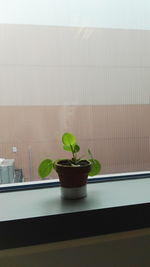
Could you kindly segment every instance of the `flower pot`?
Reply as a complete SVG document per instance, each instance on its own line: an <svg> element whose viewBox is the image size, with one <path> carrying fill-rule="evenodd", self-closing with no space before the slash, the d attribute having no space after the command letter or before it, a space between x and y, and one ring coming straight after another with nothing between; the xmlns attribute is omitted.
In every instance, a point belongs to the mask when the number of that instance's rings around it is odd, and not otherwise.
<svg viewBox="0 0 150 267"><path fill-rule="evenodd" d="M82 166L66 166L61 164L61 161L60 161L56 163L56 171L58 174L61 186L61 196L66 199L77 199L81 198L86 197L87 193L87 183L88 173L89 173L91 169L91 165L90 162L86 161L83 161L86 163Z"/></svg>

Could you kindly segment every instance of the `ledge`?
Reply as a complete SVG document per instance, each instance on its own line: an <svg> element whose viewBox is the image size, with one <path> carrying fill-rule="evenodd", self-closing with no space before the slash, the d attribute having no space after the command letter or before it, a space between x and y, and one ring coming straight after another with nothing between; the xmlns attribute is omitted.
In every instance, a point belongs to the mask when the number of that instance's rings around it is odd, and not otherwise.
<svg viewBox="0 0 150 267"><path fill-rule="evenodd" d="M106 182L88 184L88 196L82 200L70 201L61 199L59 187L3 193L0 194L0 208L1 212L0 217L0 249L4 249L52 242L61 241L106 234L126 231L150 227L150 178L143 179Z"/></svg>

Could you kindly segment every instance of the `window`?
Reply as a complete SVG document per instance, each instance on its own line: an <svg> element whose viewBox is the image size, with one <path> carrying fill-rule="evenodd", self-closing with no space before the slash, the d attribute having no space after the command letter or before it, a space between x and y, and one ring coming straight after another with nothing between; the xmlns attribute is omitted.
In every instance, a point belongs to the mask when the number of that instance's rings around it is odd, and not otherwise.
<svg viewBox="0 0 150 267"><path fill-rule="evenodd" d="M29 0L0 0L0 90L1 94L0 101L0 157L7 160L13 159L15 163L15 181L38 181L37 168L40 161L46 157L58 158L63 157L64 153L59 142L62 134L69 131L75 134L82 148L81 155L87 148L87 143L102 165L101 174L147 171L150 169L150 125L149 121L150 107L150 13L150 4L145 0L132 1L126 0L86 0L81 1L61 0L43 0L39 1ZM9 168L13 161L7 161ZM50 178L56 178L54 172ZM1 181L2 184L10 180Z"/></svg>

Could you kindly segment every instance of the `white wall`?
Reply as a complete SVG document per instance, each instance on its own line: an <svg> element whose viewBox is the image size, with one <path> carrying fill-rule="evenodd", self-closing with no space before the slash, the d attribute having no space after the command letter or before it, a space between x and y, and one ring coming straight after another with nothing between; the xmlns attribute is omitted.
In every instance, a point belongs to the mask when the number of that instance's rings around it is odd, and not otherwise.
<svg viewBox="0 0 150 267"><path fill-rule="evenodd" d="M150 102L150 39L150 31L130 30L118 30L72 27L60 27L21 25L0 25L0 105L90 105L149 104Z"/></svg>

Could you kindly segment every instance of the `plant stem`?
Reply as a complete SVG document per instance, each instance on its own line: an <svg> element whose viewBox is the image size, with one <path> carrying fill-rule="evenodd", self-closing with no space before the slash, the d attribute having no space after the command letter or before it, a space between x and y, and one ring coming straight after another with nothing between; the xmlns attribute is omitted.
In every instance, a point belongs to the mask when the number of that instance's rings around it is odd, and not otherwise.
<svg viewBox="0 0 150 267"><path fill-rule="evenodd" d="M88 152L92 160L94 160L93 156L89 148L88 151Z"/></svg>
<svg viewBox="0 0 150 267"><path fill-rule="evenodd" d="M76 158L73 147L71 144L70 146L72 153L74 161L76 161Z"/></svg>

